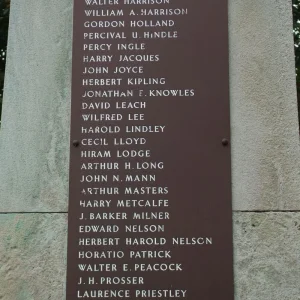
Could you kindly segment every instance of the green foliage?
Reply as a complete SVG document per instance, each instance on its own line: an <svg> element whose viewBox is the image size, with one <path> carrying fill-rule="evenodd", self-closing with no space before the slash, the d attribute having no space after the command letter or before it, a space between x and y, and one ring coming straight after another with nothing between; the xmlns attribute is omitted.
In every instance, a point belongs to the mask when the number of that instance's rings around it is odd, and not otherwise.
<svg viewBox="0 0 300 300"><path fill-rule="evenodd" d="M4 76L6 59L7 43L8 34L9 14L10 0L0 0L0 120L1 118L1 112L2 104L3 92Z"/></svg>
<svg viewBox="0 0 300 300"><path fill-rule="evenodd" d="M294 35L295 57L296 77L297 90L298 106L298 111L300 116L300 0L294 0L292 1L293 5L293 15L294 31L293 29Z"/></svg>

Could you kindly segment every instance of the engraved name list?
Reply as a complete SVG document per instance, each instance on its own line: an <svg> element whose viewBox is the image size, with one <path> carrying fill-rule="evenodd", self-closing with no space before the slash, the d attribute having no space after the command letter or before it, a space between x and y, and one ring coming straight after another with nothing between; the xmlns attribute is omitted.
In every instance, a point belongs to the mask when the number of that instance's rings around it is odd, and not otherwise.
<svg viewBox="0 0 300 300"><path fill-rule="evenodd" d="M169 299L173 298L205 300L233 300L232 257L230 147L223 146L221 140L229 136L228 56L227 3L220 1L215 2L200 0L74 0L73 64L72 79L70 182L67 281L67 300L84 299Z"/></svg>

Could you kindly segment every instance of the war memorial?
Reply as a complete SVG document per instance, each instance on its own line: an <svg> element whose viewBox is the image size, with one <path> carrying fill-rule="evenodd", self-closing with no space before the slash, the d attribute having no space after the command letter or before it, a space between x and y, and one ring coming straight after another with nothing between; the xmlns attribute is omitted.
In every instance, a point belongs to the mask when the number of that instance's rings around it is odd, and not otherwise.
<svg viewBox="0 0 300 300"><path fill-rule="evenodd" d="M181 0L29 0L25 2L11 1L7 59L0 138L0 300L73 300L78 299L197 300L300 300L300 150L294 60L291 2L281 0L231 0L227 1Z"/></svg>

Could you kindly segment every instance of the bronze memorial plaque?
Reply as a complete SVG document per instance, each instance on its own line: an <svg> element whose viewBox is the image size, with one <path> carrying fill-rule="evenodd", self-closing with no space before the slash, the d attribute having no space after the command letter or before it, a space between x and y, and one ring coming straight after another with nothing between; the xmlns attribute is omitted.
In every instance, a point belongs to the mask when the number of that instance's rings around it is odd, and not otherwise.
<svg viewBox="0 0 300 300"><path fill-rule="evenodd" d="M74 0L74 12L70 182L67 281L67 300L84 299L123 299L156 300L160 299L197 300L233 300L233 274L231 182L228 54L228 13L227 0Z"/></svg>

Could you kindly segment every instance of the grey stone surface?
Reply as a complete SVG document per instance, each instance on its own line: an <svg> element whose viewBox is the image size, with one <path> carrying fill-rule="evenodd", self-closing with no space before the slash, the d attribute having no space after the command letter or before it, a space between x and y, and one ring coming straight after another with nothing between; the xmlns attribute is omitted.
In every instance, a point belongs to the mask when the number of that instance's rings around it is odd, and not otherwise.
<svg viewBox="0 0 300 300"><path fill-rule="evenodd" d="M1 214L0 220L0 300L61 300L65 298L66 258L67 222L67 214Z"/></svg>
<svg viewBox="0 0 300 300"><path fill-rule="evenodd" d="M7 70L5 84L2 127L0 134L0 195L1 211L5 212L42 211L46 212L67 211L69 138L71 33L72 27L72 0L38 1L12 1ZM292 29L291 1L281 0L229 0L230 38L230 69L231 91L233 178L234 210L289 210L300 209L300 180L299 139L298 134Z"/></svg>
<svg viewBox="0 0 300 300"><path fill-rule="evenodd" d="M258 213L244 212L242 213L234 213L234 239L235 261L235 300L300 300L300 294L300 213ZM0 300L44 300L48 299L59 300L65 300L67 221L67 214L54 214L14 214L0 215L0 276Z"/></svg>
<svg viewBox="0 0 300 300"><path fill-rule="evenodd" d="M37 1L29 0L27 1L12 1L10 23L7 64L4 94L4 101L0 139L0 200L2 212L41 211L67 211L68 173L69 141L70 92L71 74L72 0Z"/></svg>
<svg viewBox="0 0 300 300"><path fill-rule="evenodd" d="M234 240L235 262L235 276L236 300L300 300L300 294L300 213L246 213L234 213Z"/></svg>
<svg viewBox="0 0 300 300"><path fill-rule="evenodd" d="M292 5L290 0L230 0L229 11L230 27L230 67L232 142L233 187L234 210L292 210L300 208L300 160L299 139L294 62L292 27Z"/></svg>

